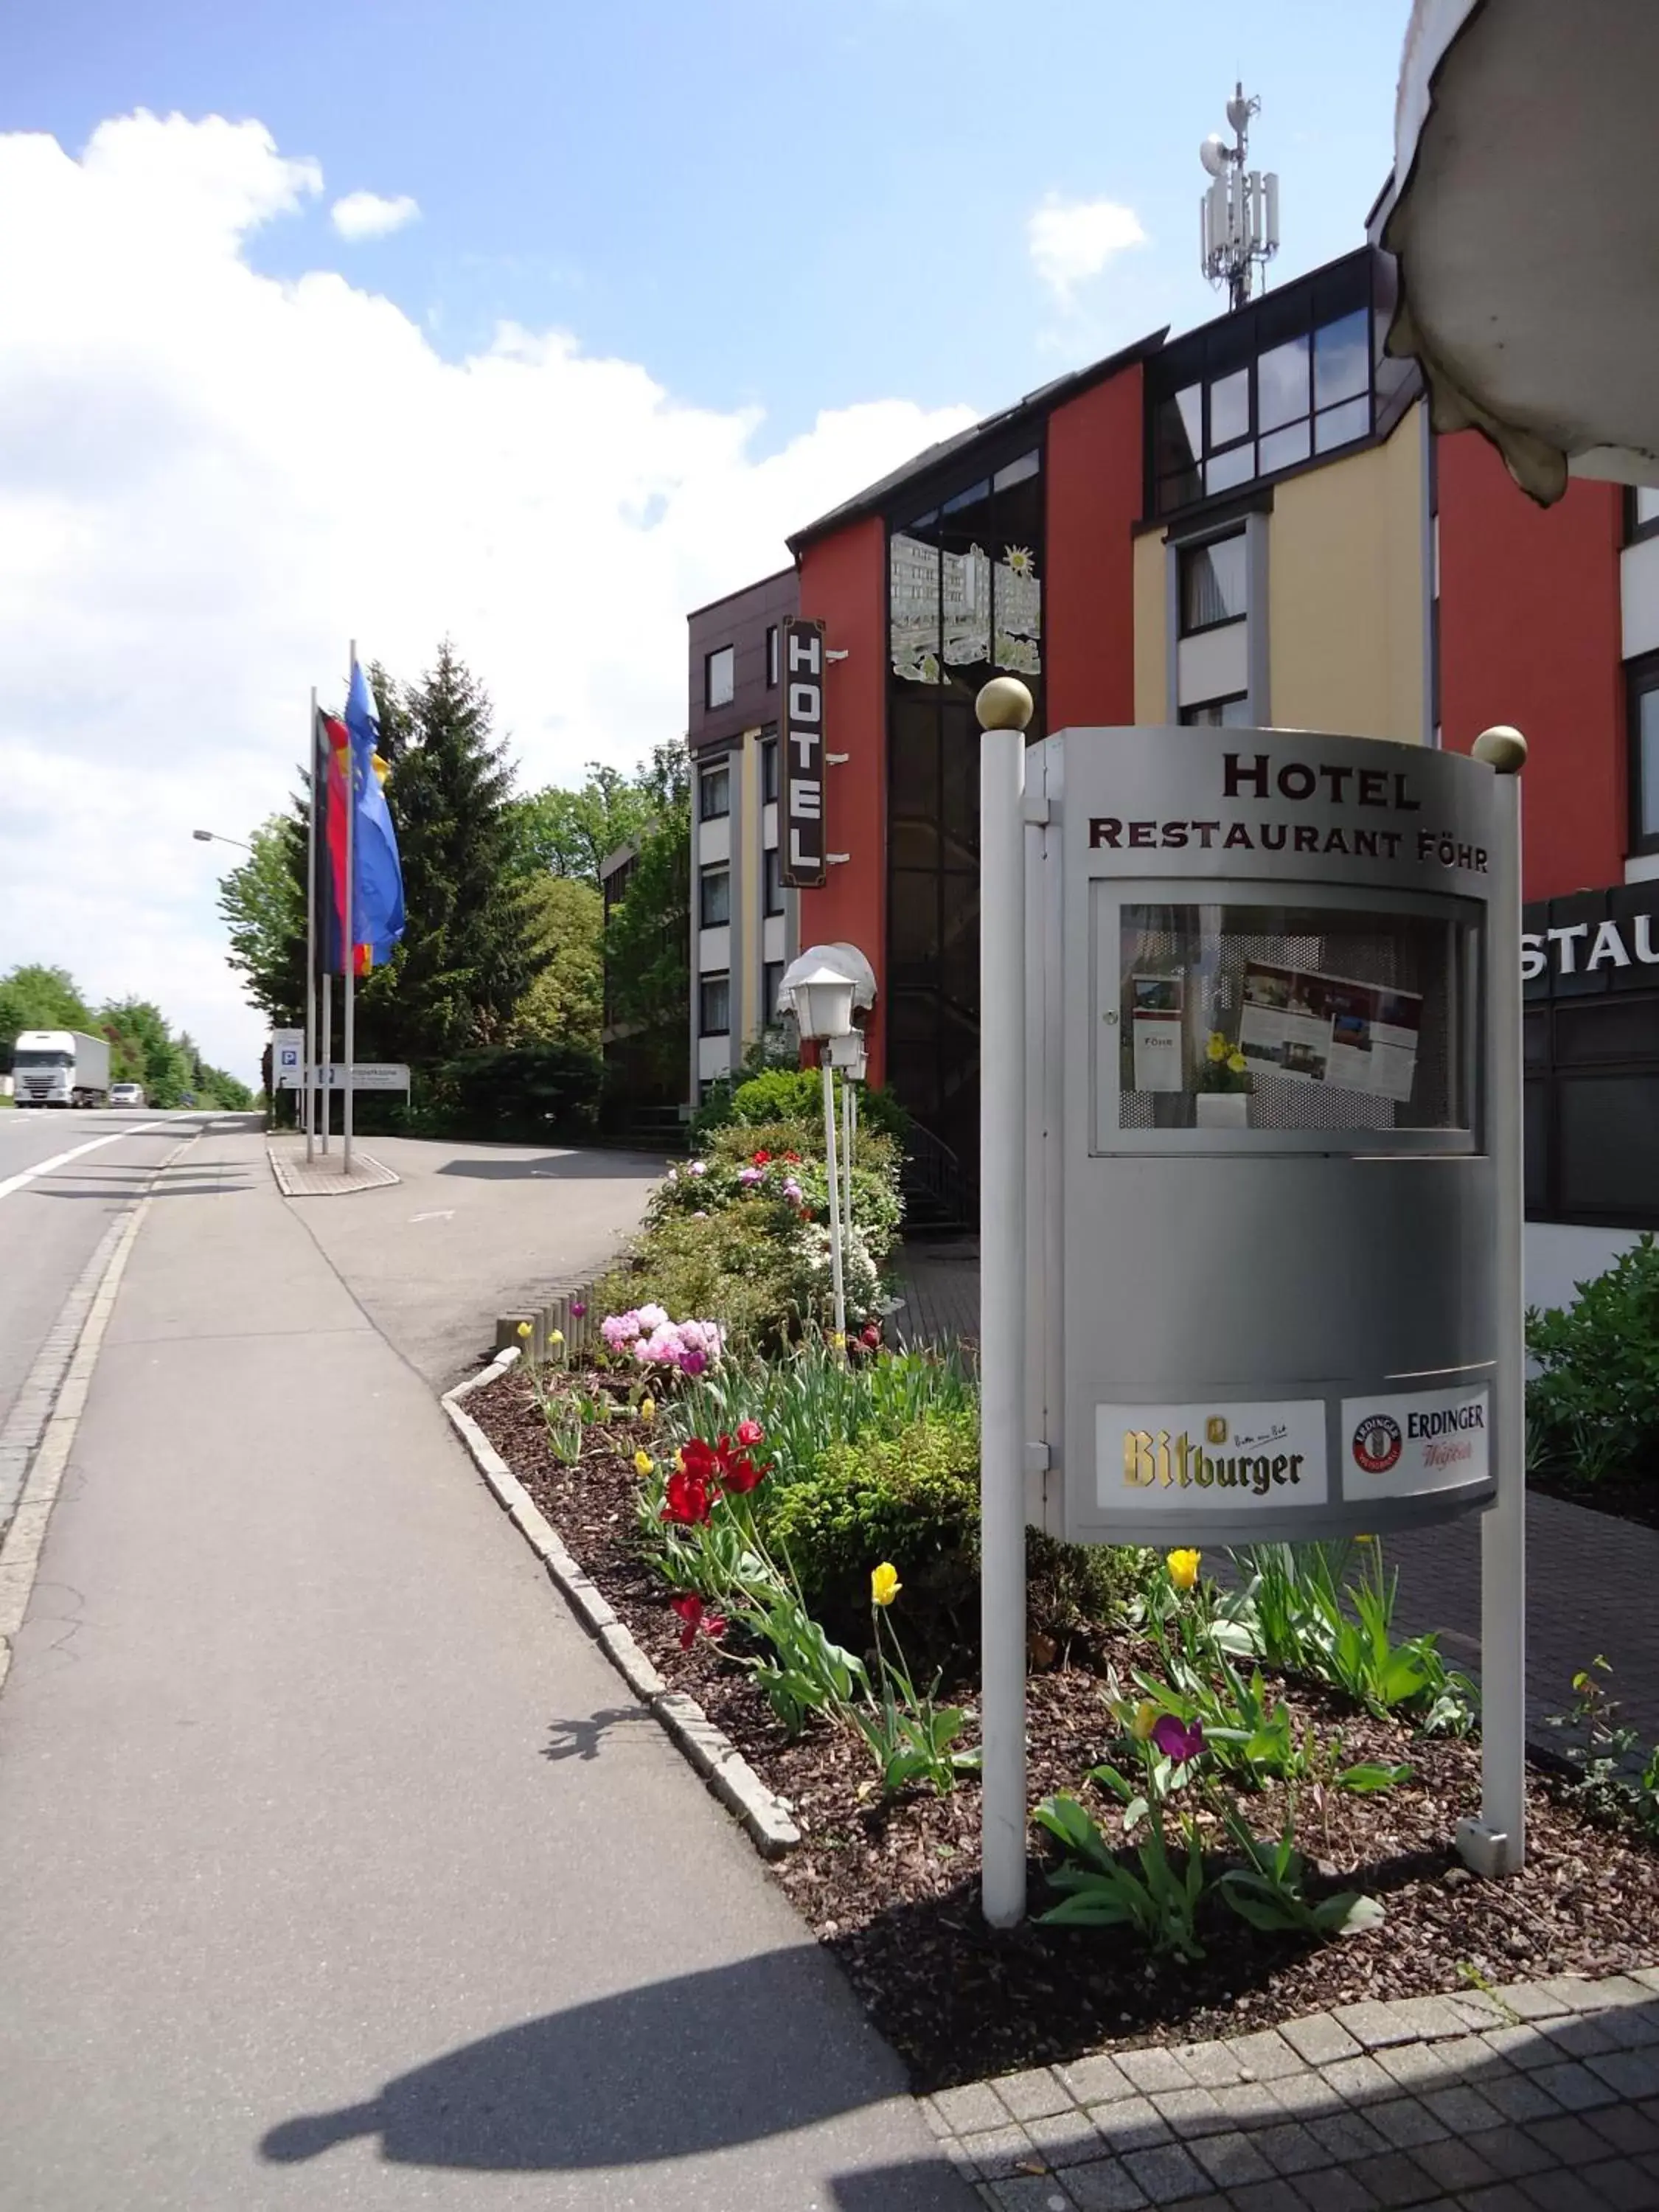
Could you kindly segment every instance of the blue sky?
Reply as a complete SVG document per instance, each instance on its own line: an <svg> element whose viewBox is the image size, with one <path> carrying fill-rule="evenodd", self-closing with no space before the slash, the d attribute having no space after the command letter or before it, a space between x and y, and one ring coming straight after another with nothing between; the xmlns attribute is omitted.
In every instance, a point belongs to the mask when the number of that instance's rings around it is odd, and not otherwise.
<svg viewBox="0 0 1659 2212"><path fill-rule="evenodd" d="M1252 157L1282 178L1283 276L1351 249L1391 161L1393 94L1408 0L1269 0L1251 13L1190 0L1178 9L1103 0L0 0L0 959L64 962L94 997L154 997L222 1064L252 1070L260 1031L226 964L215 878L226 851L192 843L197 824L243 837L293 791L312 686L337 698L348 638L409 679L447 635L488 687L522 782L576 781L592 759L625 767L686 726L686 611L783 564L786 535L974 417L1166 323L1185 330L1220 308L1195 268L1200 139L1218 127L1237 75L1263 100Z"/></svg>
<svg viewBox="0 0 1659 2212"><path fill-rule="evenodd" d="M1166 319L1188 328L1218 306L1194 269L1199 139L1217 127L1237 73L1264 100L1252 150L1283 179L1285 276L1347 249L1388 167L1405 0L1273 0L1251 10L1191 0L1176 9L1107 0L800 0L787 10L750 0L615 0L606 7L525 0L53 0L51 7L12 7L0 23L0 129L46 129L77 150L99 121L139 106L262 120L286 155L317 156L336 190L412 195L422 214L410 228L345 254L319 204L253 245L255 265L282 275L327 263L365 271L452 357L482 345L500 318L574 331L586 350L641 363L678 396L704 406L763 405L761 451L830 407L900 392L927 407L963 400L985 410ZM1027 217L1047 194L1127 204L1147 234L1060 313L1034 276L1027 253Z"/></svg>

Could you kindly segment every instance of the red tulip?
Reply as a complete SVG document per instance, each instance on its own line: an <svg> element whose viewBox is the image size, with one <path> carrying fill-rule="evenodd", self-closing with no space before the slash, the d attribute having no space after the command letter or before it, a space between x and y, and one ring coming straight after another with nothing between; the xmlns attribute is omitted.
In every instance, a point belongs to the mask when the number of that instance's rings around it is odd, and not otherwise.
<svg viewBox="0 0 1659 2212"><path fill-rule="evenodd" d="M767 1466L757 1467L746 1453L734 1452L722 1459L721 1472L724 1488L735 1494L743 1495L753 1492L768 1471Z"/></svg>
<svg viewBox="0 0 1659 2212"><path fill-rule="evenodd" d="M879 1347L882 1340L881 1330L878 1324L872 1322L866 1325L860 1334L860 1341L867 1347L872 1350Z"/></svg>
<svg viewBox="0 0 1659 2212"><path fill-rule="evenodd" d="M746 1449L763 1441L764 1433L762 1423L751 1418L739 1423L736 1434L737 1443Z"/></svg>
<svg viewBox="0 0 1659 2212"><path fill-rule="evenodd" d="M768 1150L761 1149L755 1152L750 1157L752 1164L763 1167L769 1164L773 1157Z"/></svg>
<svg viewBox="0 0 1659 2212"><path fill-rule="evenodd" d="M666 1486L666 1502L660 1515L663 1521L685 1526L702 1525L708 1522L715 1495L706 1479L688 1468L671 1473Z"/></svg>
<svg viewBox="0 0 1659 2212"><path fill-rule="evenodd" d="M683 1622L679 1647L684 1651L690 1649L700 1629L712 1638L719 1638L725 1632L728 1623L724 1617L707 1612L703 1599L694 1592L671 1598L671 1607Z"/></svg>
<svg viewBox="0 0 1659 2212"><path fill-rule="evenodd" d="M785 1162L793 1164L799 1164L802 1157L798 1152L792 1149L786 1151L782 1156Z"/></svg>
<svg viewBox="0 0 1659 2212"><path fill-rule="evenodd" d="M685 1470L707 1485L717 1482L720 1468L720 1456L717 1449L702 1439L694 1437L687 1442L682 1449L680 1457Z"/></svg>

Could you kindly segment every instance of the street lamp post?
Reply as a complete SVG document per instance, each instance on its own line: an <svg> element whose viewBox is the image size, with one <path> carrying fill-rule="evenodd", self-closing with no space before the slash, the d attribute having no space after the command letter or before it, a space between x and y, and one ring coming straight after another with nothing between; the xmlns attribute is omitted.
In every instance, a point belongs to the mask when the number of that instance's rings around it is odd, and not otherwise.
<svg viewBox="0 0 1659 2212"><path fill-rule="evenodd" d="M850 977L824 963L793 982L793 1003L801 1036L820 1043L823 1096L835 1334L839 1342L844 1343L846 1328L842 1211L831 1059L836 1042L851 1034L854 986Z"/></svg>
<svg viewBox="0 0 1659 2212"><path fill-rule="evenodd" d="M251 853L252 847L245 842L204 829L196 829L191 833L194 841L206 842L216 842L226 843Z"/></svg>

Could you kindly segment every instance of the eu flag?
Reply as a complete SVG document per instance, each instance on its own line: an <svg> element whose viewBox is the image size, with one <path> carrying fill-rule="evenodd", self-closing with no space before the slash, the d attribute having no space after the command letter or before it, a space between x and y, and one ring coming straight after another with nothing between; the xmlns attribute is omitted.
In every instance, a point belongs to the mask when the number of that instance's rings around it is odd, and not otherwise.
<svg viewBox="0 0 1659 2212"><path fill-rule="evenodd" d="M383 963L404 932L405 918L402 875L395 832L381 784L386 768L378 753L379 723L376 706L361 665L354 661L344 719L350 738L354 885L352 937L354 946L368 949L373 962Z"/></svg>

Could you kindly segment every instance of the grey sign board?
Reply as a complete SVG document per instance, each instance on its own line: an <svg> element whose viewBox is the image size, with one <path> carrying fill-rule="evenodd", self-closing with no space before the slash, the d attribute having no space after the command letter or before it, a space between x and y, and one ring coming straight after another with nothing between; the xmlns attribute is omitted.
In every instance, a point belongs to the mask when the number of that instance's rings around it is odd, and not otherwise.
<svg viewBox="0 0 1659 2212"><path fill-rule="evenodd" d="M1028 1364L1034 1518L1075 1540L1208 1544L1386 1532L1485 1504L1494 1494L1493 1389L1500 1329L1494 1241L1498 1198L1486 1087L1487 921L1499 821L1491 769L1461 756L1316 733L1155 728L1067 731L1033 749L1026 774L1029 835L1029 1261L1035 1299Z"/></svg>

